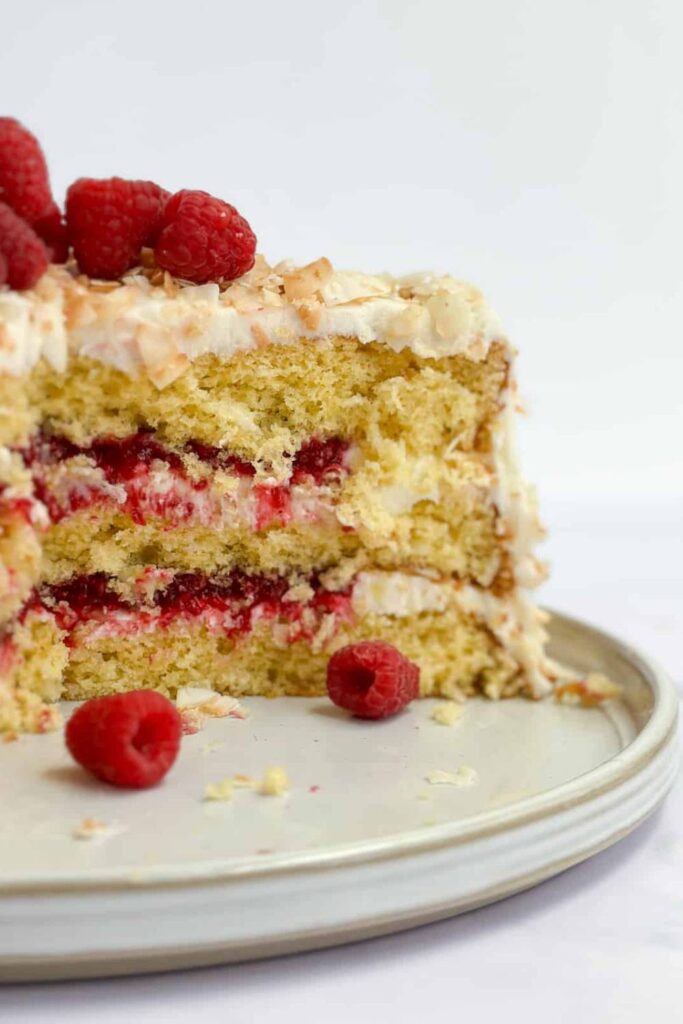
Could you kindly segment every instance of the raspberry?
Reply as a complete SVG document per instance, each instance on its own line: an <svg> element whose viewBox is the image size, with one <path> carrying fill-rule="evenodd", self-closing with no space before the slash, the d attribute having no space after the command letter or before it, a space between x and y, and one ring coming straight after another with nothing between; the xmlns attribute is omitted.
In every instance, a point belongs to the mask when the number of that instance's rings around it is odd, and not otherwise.
<svg viewBox="0 0 683 1024"><path fill-rule="evenodd" d="M254 264L256 239L249 225L234 207L202 191L183 190L174 194L166 205L163 216L163 227L155 247L155 258L158 265L175 276L198 284L219 280L232 280L246 273Z"/></svg>
<svg viewBox="0 0 683 1024"><path fill-rule="evenodd" d="M68 189L66 203L66 218L68 235L81 270L92 278L117 279L138 262L142 246L153 243L161 225L161 214L169 193L151 181L130 181L115 177L108 179L78 179Z"/></svg>
<svg viewBox="0 0 683 1024"><path fill-rule="evenodd" d="M65 732L66 744L73 758L94 776L115 786L126 788L147 788L160 781L175 761L179 748L182 728L180 715L170 700L155 691L140 690L92 699L83 704L73 715L67 724Z"/></svg>
<svg viewBox="0 0 683 1024"><path fill-rule="evenodd" d="M44 245L32 228L19 217L9 206L0 201L0 252L6 264L5 279L12 289L25 290L31 288L46 271L48 264L48 256Z"/></svg>
<svg viewBox="0 0 683 1024"><path fill-rule="evenodd" d="M8 266L7 261L4 255L0 251L0 285L5 284L7 280L8 272Z"/></svg>
<svg viewBox="0 0 683 1024"><path fill-rule="evenodd" d="M0 116L0 199L12 208L19 217L33 226L55 207L50 189L48 171L42 150L36 138L14 118Z"/></svg>
<svg viewBox="0 0 683 1024"><path fill-rule="evenodd" d="M36 233L44 241L51 263L62 263L66 261L68 254L68 242L66 226L60 210L54 203L52 208L32 225Z"/></svg>
<svg viewBox="0 0 683 1024"><path fill-rule="evenodd" d="M368 719L381 719L397 713L419 695L419 668L405 657L394 647L386 643L367 641L341 648L330 659L327 669L327 689L331 700L357 717Z"/></svg>

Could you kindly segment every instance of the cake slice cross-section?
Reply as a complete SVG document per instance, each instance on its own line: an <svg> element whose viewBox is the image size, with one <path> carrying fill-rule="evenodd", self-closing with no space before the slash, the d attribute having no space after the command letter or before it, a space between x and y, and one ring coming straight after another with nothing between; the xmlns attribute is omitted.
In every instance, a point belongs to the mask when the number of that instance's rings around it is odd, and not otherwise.
<svg viewBox="0 0 683 1024"><path fill-rule="evenodd" d="M313 695L325 692L325 666L334 650L358 640L381 640L392 644L420 667L421 693L461 699L473 694L542 696L552 688L557 669L544 655L543 617L527 595L544 574L533 548L541 534L533 496L518 474L513 438L516 397L512 348L479 291L450 277L419 275L401 278L337 271L326 258L303 267L257 260L252 270L231 284L188 284L156 269L136 268L118 282L91 280L70 267L52 267L30 292L0 291L0 394L5 425L0 448L0 720L7 728L36 726L35 703L150 687L173 696L184 685L206 686L233 695Z"/></svg>

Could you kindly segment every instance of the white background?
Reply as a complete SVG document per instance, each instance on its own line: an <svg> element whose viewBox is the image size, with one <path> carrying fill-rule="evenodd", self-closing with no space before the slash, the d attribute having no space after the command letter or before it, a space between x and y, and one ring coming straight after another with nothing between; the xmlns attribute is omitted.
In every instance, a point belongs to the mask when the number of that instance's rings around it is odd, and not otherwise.
<svg viewBox="0 0 683 1024"><path fill-rule="evenodd" d="M337 266L397 272L429 268L452 272L482 286L521 350L520 376L532 417L522 428L525 471L540 484L555 571L545 600L611 628L651 651L680 679L683 626L681 526L683 503L683 293L681 289L683 196L683 9L677 0L404 0L232 3L124 2L1 4L0 94L7 109L37 132L46 149L57 195L78 175L150 177L168 188L202 187L236 204L251 222L268 257L306 261L326 254ZM147 980L0 992L0 1016L7 1021L220 1020L401 1021L430 1014L433 1020L535 1020L672 1021L683 1019L683 833L679 803L618 848L527 895L450 923L346 950L268 964Z"/></svg>

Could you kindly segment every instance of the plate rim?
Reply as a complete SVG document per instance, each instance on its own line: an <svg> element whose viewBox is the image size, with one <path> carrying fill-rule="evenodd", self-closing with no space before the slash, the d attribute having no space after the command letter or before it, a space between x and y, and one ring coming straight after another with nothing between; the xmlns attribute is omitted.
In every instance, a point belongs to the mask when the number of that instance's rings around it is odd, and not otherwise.
<svg viewBox="0 0 683 1024"><path fill-rule="evenodd" d="M559 810L575 807L615 789L646 767L671 740L676 728L678 716L678 694L668 675L656 661L612 634L583 620L548 608L551 617L583 632L587 632L608 645L635 667L653 693L653 708L647 722L628 745L602 764L549 790L461 820L378 837L337 844L326 849L276 854L230 862L225 859L208 861L197 866L157 865L143 869L110 868L95 872L88 878L59 878L0 884L0 895L59 894L100 891L179 889L201 885L220 885L248 878L280 877L307 872L328 870L339 866L386 861L463 844L550 817Z"/></svg>

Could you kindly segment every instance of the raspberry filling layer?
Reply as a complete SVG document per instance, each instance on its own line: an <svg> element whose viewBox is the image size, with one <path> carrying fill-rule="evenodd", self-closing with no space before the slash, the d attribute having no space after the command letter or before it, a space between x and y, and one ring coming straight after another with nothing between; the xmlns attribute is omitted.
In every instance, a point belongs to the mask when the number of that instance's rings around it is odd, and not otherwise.
<svg viewBox="0 0 683 1024"><path fill-rule="evenodd" d="M17 652L9 631L5 632L0 632L0 680L9 675L15 664Z"/></svg>
<svg viewBox="0 0 683 1024"><path fill-rule="evenodd" d="M124 635L170 629L184 623L200 624L213 633L235 637L250 632L259 621L268 620L274 626L282 626L282 639L289 643L302 639L312 639L331 615L333 628L339 621L352 619L351 588L341 592L328 591L314 575L290 593L290 582L283 577L260 574L250 575L237 570L210 578L201 573L178 573L150 568L137 580L136 597L128 598L115 591L109 577L103 573L75 577L64 583L41 587L24 611L45 611L53 615L58 626L67 633L67 644L72 645L74 633L88 626L88 636Z"/></svg>
<svg viewBox="0 0 683 1024"><path fill-rule="evenodd" d="M190 440L181 451L174 451L159 442L151 429L142 429L126 438L100 438L88 446L77 446L64 437L40 433L22 454L33 475L36 495L45 505L54 524L79 511L100 504L115 504L139 525L157 517L173 525L195 520L207 525L218 526L230 515L246 519L256 531L275 525L285 525L293 519L316 519L317 513L310 489L332 485L348 473L349 444L342 438L310 438L292 457L292 470L287 484L256 483L256 467L227 450ZM226 472L237 479L234 491L217 495L211 488L211 475L193 479L182 456L192 456L210 470ZM63 464L65 473L61 478L53 470Z"/></svg>
<svg viewBox="0 0 683 1024"><path fill-rule="evenodd" d="M0 517L7 515L15 516L24 521L27 525L31 526L35 525L36 517L36 505L35 501L27 497L8 497L9 487L5 484L0 482Z"/></svg>

